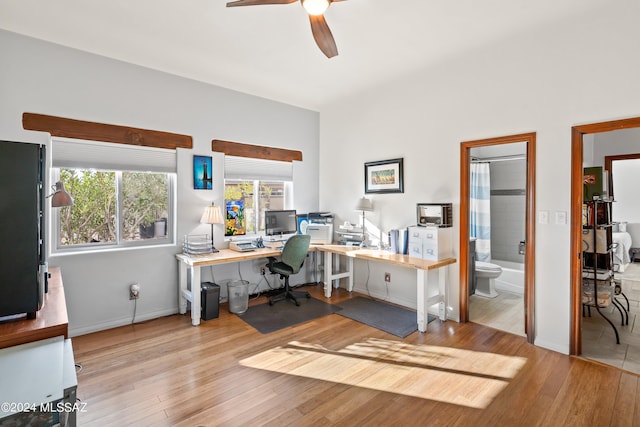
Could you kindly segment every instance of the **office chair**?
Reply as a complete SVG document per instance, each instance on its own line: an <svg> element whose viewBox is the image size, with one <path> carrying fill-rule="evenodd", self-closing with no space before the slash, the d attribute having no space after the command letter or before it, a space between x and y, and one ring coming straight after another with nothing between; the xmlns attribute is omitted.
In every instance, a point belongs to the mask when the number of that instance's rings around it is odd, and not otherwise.
<svg viewBox="0 0 640 427"><path fill-rule="evenodd" d="M269 298L269 305L273 305L276 301L291 299L298 307L300 304L297 297L302 297L311 298L310 294L305 291L292 291L289 282L289 276L298 273L302 266L310 244L311 235L294 235L288 239L283 248L280 261L276 261L276 259L271 257L267 266L270 272L275 274L279 274L281 279L285 278L285 286L283 291Z"/></svg>

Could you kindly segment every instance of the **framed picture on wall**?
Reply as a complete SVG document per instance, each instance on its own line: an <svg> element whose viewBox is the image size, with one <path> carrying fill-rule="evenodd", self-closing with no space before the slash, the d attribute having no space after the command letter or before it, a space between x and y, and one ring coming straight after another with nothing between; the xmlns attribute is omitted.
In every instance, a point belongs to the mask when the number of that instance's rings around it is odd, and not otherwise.
<svg viewBox="0 0 640 427"><path fill-rule="evenodd" d="M226 201L226 208L225 231L225 236L245 235L246 234L244 201L240 200L236 201Z"/></svg>
<svg viewBox="0 0 640 427"><path fill-rule="evenodd" d="M193 160L194 182L194 189L203 189L208 190L212 189L212 157L208 156L202 156L194 155Z"/></svg>
<svg viewBox="0 0 640 427"><path fill-rule="evenodd" d="M403 158L371 162L365 163L365 193L404 193L403 182Z"/></svg>
<svg viewBox="0 0 640 427"><path fill-rule="evenodd" d="M306 231L309 224L308 215L309 214L300 214L296 215L297 220L297 224L298 234L306 234Z"/></svg>

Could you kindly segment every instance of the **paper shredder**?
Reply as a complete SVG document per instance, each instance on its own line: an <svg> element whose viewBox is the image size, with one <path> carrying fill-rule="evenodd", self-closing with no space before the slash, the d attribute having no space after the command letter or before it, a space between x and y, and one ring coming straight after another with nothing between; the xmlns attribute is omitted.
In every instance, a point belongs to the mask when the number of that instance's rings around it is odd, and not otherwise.
<svg viewBox="0 0 640 427"><path fill-rule="evenodd" d="M217 284L210 282L203 282L201 285L201 319L208 320L218 318L219 314L219 302L220 288Z"/></svg>

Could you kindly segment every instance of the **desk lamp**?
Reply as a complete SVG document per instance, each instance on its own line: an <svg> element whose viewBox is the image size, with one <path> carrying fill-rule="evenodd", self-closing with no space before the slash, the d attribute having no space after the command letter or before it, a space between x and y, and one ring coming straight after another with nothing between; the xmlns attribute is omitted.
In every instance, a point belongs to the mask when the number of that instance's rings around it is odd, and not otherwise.
<svg viewBox="0 0 640 427"><path fill-rule="evenodd" d="M365 212L368 211L370 212L373 211L372 204L371 200L363 196L363 197L359 199L356 206L356 210L362 211L362 245L366 244L365 234L366 234L365 216Z"/></svg>
<svg viewBox="0 0 640 427"><path fill-rule="evenodd" d="M51 197L51 203L52 207L58 207L71 206L73 203L73 199L69 193L65 190L63 181L57 181L55 185L51 187L54 193L46 197Z"/></svg>
<svg viewBox="0 0 640 427"><path fill-rule="evenodd" d="M205 208L205 210L200 220L200 223L204 223L211 224L211 234L212 252L219 252L214 245L214 224L224 224L224 220L222 214L221 208L219 206L215 206L213 202L212 205Z"/></svg>

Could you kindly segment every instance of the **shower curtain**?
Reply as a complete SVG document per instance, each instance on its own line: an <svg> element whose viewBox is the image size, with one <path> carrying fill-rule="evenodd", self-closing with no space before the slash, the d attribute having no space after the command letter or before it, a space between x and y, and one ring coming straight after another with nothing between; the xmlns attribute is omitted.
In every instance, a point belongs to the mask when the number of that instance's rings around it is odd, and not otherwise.
<svg viewBox="0 0 640 427"><path fill-rule="evenodd" d="M476 239L476 259L479 261L490 261L491 256L490 231L490 172L489 163L470 163L470 176L471 180L470 187L470 237Z"/></svg>

